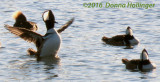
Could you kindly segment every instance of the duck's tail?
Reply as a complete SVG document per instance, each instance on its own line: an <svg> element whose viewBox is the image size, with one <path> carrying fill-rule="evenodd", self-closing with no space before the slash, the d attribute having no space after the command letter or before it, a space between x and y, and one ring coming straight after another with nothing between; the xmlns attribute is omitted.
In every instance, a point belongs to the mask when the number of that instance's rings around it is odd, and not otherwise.
<svg viewBox="0 0 160 82"><path fill-rule="evenodd" d="M122 58L122 63L125 64L126 64L130 61L129 60L124 58L123 60Z"/></svg>
<svg viewBox="0 0 160 82"><path fill-rule="evenodd" d="M102 38L102 42L103 41L105 42L109 40L109 38L105 36L103 36Z"/></svg>
<svg viewBox="0 0 160 82"><path fill-rule="evenodd" d="M29 55L36 55L37 53L34 49L30 48L27 50L27 51Z"/></svg>

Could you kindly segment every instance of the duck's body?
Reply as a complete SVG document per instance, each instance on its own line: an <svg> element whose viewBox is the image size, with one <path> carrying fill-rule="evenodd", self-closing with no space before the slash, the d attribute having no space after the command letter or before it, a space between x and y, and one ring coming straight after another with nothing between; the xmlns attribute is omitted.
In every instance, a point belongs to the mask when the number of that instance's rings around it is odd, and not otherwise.
<svg viewBox="0 0 160 82"><path fill-rule="evenodd" d="M122 59L122 62L126 65L126 69L133 69L131 70L138 69L142 69L143 67L143 70L155 69L156 68L155 64L149 61L149 60L144 63L146 64L142 65L142 66L141 68L142 61L139 59L134 59L130 60L126 59Z"/></svg>
<svg viewBox="0 0 160 82"><path fill-rule="evenodd" d="M131 69L132 70L136 69L143 70L149 70L157 68L155 67L157 66L148 59L148 54L146 50L145 49L142 51L141 58L142 59L134 59L130 60L126 59L122 59L122 62L126 65L126 69Z"/></svg>
<svg viewBox="0 0 160 82"><path fill-rule="evenodd" d="M107 44L113 45L117 46L115 45L120 46L126 45L124 43L124 41L125 35L116 35L118 36L114 36L110 38L106 37L107 36L102 37L102 41L103 41Z"/></svg>
<svg viewBox="0 0 160 82"><path fill-rule="evenodd" d="M109 38L105 36L102 37L102 41L106 43L107 44L113 45L116 46L125 46L132 45L130 46L137 45L139 42L140 41L133 36L132 31L130 27L128 27L126 31L126 34L124 35L117 35L110 38Z"/></svg>
<svg viewBox="0 0 160 82"><path fill-rule="evenodd" d="M37 31L38 28L35 22L27 21L27 19L24 14L20 11L18 11L14 12L15 13L11 16L15 19L15 25L14 23L13 27L19 27L27 29L33 31Z"/></svg>
<svg viewBox="0 0 160 82"><path fill-rule="evenodd" d="M62 26L58 32L54 29L54 27L55 19L53 14L51 10L47 10L49 11L45 11L43 15L43 21L45 22L47 30L46 34L43 36L35 32L22 28L9 26L10 25L5 25L6 28L12 33L16 35L29 42L33 42L36 45L37 51L36 51L31 48L28 49L28 53L31 55L35 55L39 58L40 57L44 57L53 56L55 58L59 57L57 55L57 54L60 48L61 43L61 39L59 33L60 33L66 29L71 23L72 25L73 20L74 20L73 18L63 26Z"/></svg>
<svg viewBox="0 0 160 82"><path fill-rule="evenodd" d="M43 37L44 41L44 44L41 46L43 46L40 54L40 57L46 56L50 56L50 54L57 54L58 51L60 47L61 41L60 35L53 29L49 29L51 30L48 30L47 35ZM55 57L57 57L56 55Z"/></svg>

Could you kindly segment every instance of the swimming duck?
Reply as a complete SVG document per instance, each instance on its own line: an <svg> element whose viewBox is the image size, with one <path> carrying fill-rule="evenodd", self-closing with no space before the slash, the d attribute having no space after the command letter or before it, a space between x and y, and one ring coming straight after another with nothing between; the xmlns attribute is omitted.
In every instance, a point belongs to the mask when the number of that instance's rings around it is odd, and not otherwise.
<svg viewBox="0 0 160 82"><path fill-rule="evenodd" d="M143 49L143 50L140 56L140 59L134 59L130 60L126 59L122 59L122 62L126 65L126 69L131 69L132 70L136 69L143 70L151 70L156 68L156 65L149 60L148 55L148 51L147 53L146 49Z"/></svg>
<svg viewBox="0 0 160 82"><path fill-rule="evenodd" d="M11 32L12 33L16 35L29 42L33 42L36 45L37 51L33 50L32 48L28 49L28 53L31 55L36 55L38 59L39 58L42 57L53 56L54 58L58 58L57 51L58 53L61 43L61 38L59 34L60 33L64 30L73 22L74 18L73 18L60 28L62 29L58 31L60 32L58 33L54 28L54 26L56 22L55 19L54 15L51 10L48 10L44 12L42 16L44 22L45 22L47 30L46 34L43 36L35 32L22 28L9 26L10 25L5 25L5 28Z"/></svg>
<svg viewBox="0 0 160 82"><path fill-rule="evenodd" d="M13 27L19 27L23 28L34 31L37 31L38 28L35 22L27 21L27 19L24 14L20 11L15 11L17 12L14 12L12 16L15 20L15 25L14 23Z"/></svg>
<svg viewBox="0 0 160 82"><path fill-rule="evenodd" d="M118 35L114 36L111 38L109 38L105 36L102 37L102 41L103 41L107 44L113 45L116 46L130 46L137 45L139 42L139 40L134 37L133 34L132 29L128 26L126 30L126 34L124 35Z"/></svg>

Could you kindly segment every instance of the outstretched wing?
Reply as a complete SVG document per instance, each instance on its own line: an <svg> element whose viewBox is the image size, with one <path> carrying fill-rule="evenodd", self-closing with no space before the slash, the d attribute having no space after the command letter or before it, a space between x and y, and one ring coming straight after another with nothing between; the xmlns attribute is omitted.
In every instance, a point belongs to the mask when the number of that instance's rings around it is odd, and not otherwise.
<svg viewBox="0 0 160 82"><path fill-rule="evenodd" d="M33 42L36 46L38 49L43 40L42 35L39 34L35 32L22 28L9 26L10 25L5 25L4 27L12 33L20 37L26 41L29 42Z"/></svg>
<svg viewBox="0 0 160 82"><path fill-rule="evenodd" d="M62 26L61 27L61 28L56 31L59 33L60 33L70 26L73 22L74 20L74 18L71 19L66 23Z"/></svg>

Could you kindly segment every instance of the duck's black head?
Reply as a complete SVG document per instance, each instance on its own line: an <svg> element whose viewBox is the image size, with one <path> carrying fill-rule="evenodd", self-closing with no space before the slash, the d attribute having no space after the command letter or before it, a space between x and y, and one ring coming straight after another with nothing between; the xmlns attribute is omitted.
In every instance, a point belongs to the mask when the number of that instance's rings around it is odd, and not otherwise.
<svg viewBox="0 0 160 82"><path fill-rule="evenodd" d="M127 44L129 44L129 40L135 39L134 38L133 33L131 28L128 26L126 30L125 40Z"/></svg>
<svg viewBox="0 0 160 82"><path fill-rule="evenodd" d="M139 66L138 66L141 71L143 69L143 65L147 65L151 63L148 57L148 53L146 49L143 49L141 54L140 57L140 61Z"/></svg>
<svg viewBox="0 0 160 82"><path fill-rule="evenodd" d="M131 27L128 26L126 30L126 35L134 36L133 35L133 33Z"/></svg>
<svg viewBox="0 0 160 82"><path fill-rule="evenodd" d="M55 19L54 15L51 10L48 10L44 12L42 16L44 22L45 22L47 29L48 30L52 28L54 28L54 24L58 22L55 21Z"/></svg>
<svg viewBox="0 0 160 82"><path fill-rule="evenodd" d="M148 53L146 49L143 49L141 55L140 54L140 58L143 62L143 60L149 60L148 55Z"/></svg>

